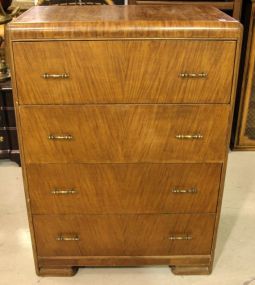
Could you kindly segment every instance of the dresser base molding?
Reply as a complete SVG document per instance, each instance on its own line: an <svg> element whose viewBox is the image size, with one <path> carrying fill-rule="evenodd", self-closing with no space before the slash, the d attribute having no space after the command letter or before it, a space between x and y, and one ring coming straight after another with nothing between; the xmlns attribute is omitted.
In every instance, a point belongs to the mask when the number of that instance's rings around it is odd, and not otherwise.
<svg viewBox="0 0 255 285"><path fill-rule="evenodd" d="M38 275L41 276L49 276L66 277L73 276L77 273L78 269L78 267L60 267L62 266L56 267L45 267L47 266L39 268Z"/></svg>
<svg viewBox="0 0 255 285"><path fill-rule="evenodd" d="M191 275L202 274L210 274L211 262L211 255L189 255L187 256L143 256L139 257L127 256L103 256L71 257L67 256L61 257L38 257L38 263L39 267L38 274L40 276L73 276L77 272L79 267L88 266L106 267L117 266L138 266L161 265L169 265L169 266L174 274L186 275L193 274Z"/></svg>
<svg viewBox="0 0 255 285"><path fill-rule="evenodd" d="M211 266L172 266L171 269L172 273L176 275L207 275L211 274Z"/></svg>

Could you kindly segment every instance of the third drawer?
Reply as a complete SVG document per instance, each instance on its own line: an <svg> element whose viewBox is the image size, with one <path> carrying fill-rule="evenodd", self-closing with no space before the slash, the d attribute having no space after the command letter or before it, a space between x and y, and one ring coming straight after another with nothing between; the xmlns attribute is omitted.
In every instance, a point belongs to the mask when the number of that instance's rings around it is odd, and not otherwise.
<svg viewBox="0 0 255 285"><path fill-rule="evenodd" d="M221 164L37 164L28 164L27 171L29 191L32 213L37 214L101 214L142 213L183 213L216 212L217 200L221 174Z"/></svg>

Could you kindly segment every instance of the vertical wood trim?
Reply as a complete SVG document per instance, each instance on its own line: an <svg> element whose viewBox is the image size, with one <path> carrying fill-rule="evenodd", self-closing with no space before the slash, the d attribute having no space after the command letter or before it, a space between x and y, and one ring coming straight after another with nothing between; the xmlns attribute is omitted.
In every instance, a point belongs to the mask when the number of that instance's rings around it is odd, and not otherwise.
<svg viewBox="0 0 255 285"><path fill-rule="evenodd" d="M33 221L30 205L30 200L28 188L28 184L26 172L24 152L23 143L21 132L21 128L19 111L19 107L17 91L17 87L15 74L15 70L13 54L11 34L9 30L7 29L6 31L8 35L9 55L9 60L10 68L12 76L12 85L13 93L14 107L16 119L16 123L20 153L20 158L21 162L22 172L24 187L25 198L26 202L27 214L28 219L31 238L32 243L33 255L36 273L39 274L38 259L37 250L36 246L34 230Z"/></svg>
<svg viewBox="0 0 255 285"><path fill-rule="evenodd" d="M234 76L232 88L231 105L231 111L229 117L229 126L227 143L227 147L225 153L225 162L223 163L221 179L220 188L218 197L217 214L216 213L215 227L212 245L211 257L210 270L212 270L215 254L215 250L217 238L219 224L221 212L223 195L224 189L225 179L227 166L228 158L228 151L231 135L231 128L233 119L234 111L234 106L236 98L236 94L238 77L240 60L241 53L240 53L242 45L242 37L241 37L237 40L235 64L234 75Z"/></svg>
<svg viewBox="0 0 255 285"><path fill-rule="evenodd" d="M242 8L242 4L243 0L234 0L233 16L235 18L238 20L240 20L241 16Z"/></svg>

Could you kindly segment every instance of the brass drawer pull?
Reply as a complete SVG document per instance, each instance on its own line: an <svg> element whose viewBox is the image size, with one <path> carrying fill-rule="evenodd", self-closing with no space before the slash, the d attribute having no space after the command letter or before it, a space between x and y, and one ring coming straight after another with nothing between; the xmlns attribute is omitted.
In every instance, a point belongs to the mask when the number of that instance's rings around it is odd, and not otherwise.
<svg viewBox="0 0 255 285"><path fill-rule="evenodd" d="M59 74L53 74L45 73L41 76L45 79L67 79L71 76L67 73Z"/></svg>
<svg viewBox="0 0 255 285"><path fill-rule="evenodd" d="M180 77L185 79L188 78L200 78L204 79L208 77L208 74L204 72L200 72L202 73L180 73L179 75Z"/></svg>
<svg viewBox="0 0 255 285"><path fill-rule="evenodd" d="M61 235L57 237L56 240L59 241L79 241L80 239L78 235Z"/></svg>
<svg viewBox="0 0 255 285"><path fill-rule="evenodd" d="M203 135L199 134L186 135L182 134L178 134L177 136L176 134L176 139L185 140L195 140L202 139L203 137Z"/></svg>
<svg viewBox="0 0 255 285"><path fill-rule="evenodd" d="M179 240L177 241L182 240L192 240L192 236L187 234L183 234L185 235L173 235L169 237L169 240Z"/></svg>
<svg viewBox="0 0 255 285"><path fill-rule="evenodd" d="M54 135L50 134L48 137L49 140L72 140L73 138L73 136L71 135Z"/></svg>
<svg viewBox="0 0 255 285"><path fill-rule="evenodd" d="M59 189L55 189L51 191L51 194L56 195L70 195L77 194L77 191L74 189L65 189L67 190Z"/></svg>
<svg viewBox="0 0 255 285"><path fill-rule="evenodd" d="M193 194L197 193L197 189L195 188L184 189L180 189L174 188L173 190L172 188L172 193L181 194L187 194L185 193L189 194Z"/></svg>
<svg viewBox="0 0 255 285"><path fill-rule="evenodd" d="M2 136L0 136L0 142L4 142L4 137Z"/></svg>

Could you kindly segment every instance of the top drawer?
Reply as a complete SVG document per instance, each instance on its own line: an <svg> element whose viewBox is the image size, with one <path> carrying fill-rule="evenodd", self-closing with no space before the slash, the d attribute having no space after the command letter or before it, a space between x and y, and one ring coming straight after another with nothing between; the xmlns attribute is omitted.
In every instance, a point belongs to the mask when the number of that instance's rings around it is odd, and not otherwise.
<svg viewBox="0 0 255 285"><path fill-rule="evenodd" d="M19 104L69 104L92 103L228 103L230 99L234 64L236 43L232 41L186 40L99 40L95 41L62 41L40 42L14 42L13 47ZM47 75L57 75L59 78L48 78Z"/></svg>

